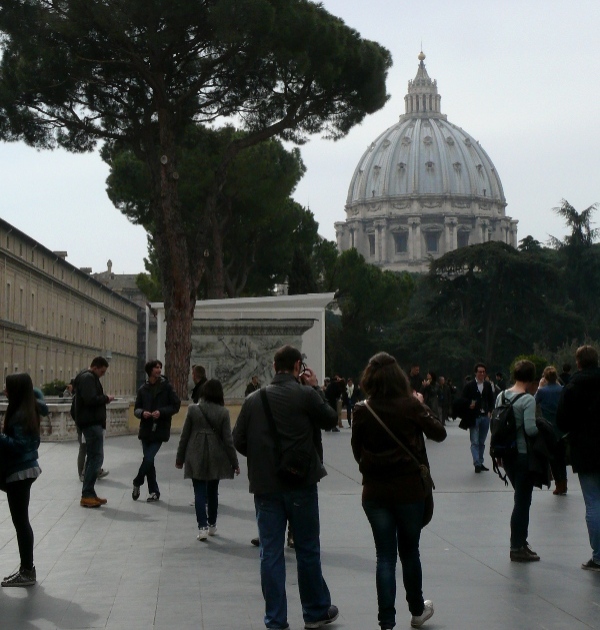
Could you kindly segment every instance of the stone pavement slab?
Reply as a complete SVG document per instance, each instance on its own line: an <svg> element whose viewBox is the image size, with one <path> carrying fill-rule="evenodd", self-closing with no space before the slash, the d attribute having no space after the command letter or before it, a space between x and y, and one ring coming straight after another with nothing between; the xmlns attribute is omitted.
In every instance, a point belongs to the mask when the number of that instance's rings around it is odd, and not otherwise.
<svg viewBox="0 0 600 630"><path fill-rule="evenodd" d="M30 589L0 589L0 630L84 629L139 630L158 629L251 630L264 628L257 549L248 543L256 534L252 496L248 492L245 459L241 458L242 475L234 480L221 482L218 535L199 543L190 484L174 466L177 434L158 453L156 463L162 501L148 505L145 488L137 503L131 500L131 481L141 460L141 448L135 436L109 438L105 445L105 464L111 475L98 482L98 492L109 504L93 511L79 507L80 485L76 472L77 443L44 443L39 450L43 473L33 486L30 511L36 541L35 556L39 584ZM579 568L591 555L584 518L585 510L577 479L571 474L568 496L556 497L548 490L534 492L529 539L542 560L526 566L510 562L508 547L512 492L492 472L475 475L471 466L467 434L452 425L445 443L427 443L436 487L434 520L423 532L421 546L425 597L434 600L435 614L425 627L437 630L506 630L522 627L544 630L581 630L600 627L600 575ZM360 503L360 476L350 450L350 430L324 434L325 461L329 474L319 485L323 572L341 616L333 627L348 630L377 629L374 543ZM0 495L0 571L7 576L18 564L17 544L4 493ZM292 630L303 629L293 550L286 550L289 621ZM398 567L397 628L411 627Z"/></svg>

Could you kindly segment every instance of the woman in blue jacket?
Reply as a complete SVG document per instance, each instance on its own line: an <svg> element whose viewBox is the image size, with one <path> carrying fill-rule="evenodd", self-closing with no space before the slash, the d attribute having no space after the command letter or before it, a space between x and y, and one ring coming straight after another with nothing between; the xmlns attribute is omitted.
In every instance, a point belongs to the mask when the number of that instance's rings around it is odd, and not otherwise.
<svg viewBox="0 0 600 630"><path fill-rule="evenodd" d="M40 442L40 418L30 376L25 373L7 375L5 392L8 399L8 406L4 422L3 431L0 435L0 460L2 468L1 488L6 491L11 516L16 532L20 557L20 569L0 582L3 587L23 587L35 585L36 580L36 571L33 562L34 537L28 514L31 486L35 480L41 473L38 463L38 449Z"/></svg>

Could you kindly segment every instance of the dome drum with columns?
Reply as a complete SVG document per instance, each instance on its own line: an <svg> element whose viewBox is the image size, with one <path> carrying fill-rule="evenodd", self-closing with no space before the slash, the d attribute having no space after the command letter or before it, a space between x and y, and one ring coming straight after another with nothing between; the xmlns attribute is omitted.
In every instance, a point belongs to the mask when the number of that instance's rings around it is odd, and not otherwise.
<svg viewBox="0 0 600 630"><path fill-rule="evenodd" d="M355 247L369 262L391 270L427 272L430 257L436 258L459 247L495 240L517 246L517 222L505 215L506 202L500 179L492 162L478 142L462 129L448 122L446 116L440 112L441 97L437 91L437 83L429 78L424 63L425 55L420 52L418 74L408 85L408 93L405 98L405 114L400 116L399 122L385 131L370 145L358 164L350 184L346 206L347 221L335 224L339 252Z"/></svg>

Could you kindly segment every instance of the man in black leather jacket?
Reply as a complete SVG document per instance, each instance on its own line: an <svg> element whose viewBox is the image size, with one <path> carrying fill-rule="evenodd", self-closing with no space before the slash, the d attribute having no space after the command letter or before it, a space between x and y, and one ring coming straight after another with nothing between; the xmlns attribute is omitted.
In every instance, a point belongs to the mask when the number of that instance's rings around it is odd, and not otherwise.
<svg viewBox="0 0 600 630"><path fill-rule="evenodd" d="M234 444L239 453L247 457L250 492L254 494L261 549L261 582L265 605L265 625L269 628L288 629L285 587L285 560L283 552L286 523L288 519L293 529L298 569L298 584L306 628L317 628L330 623L338 617L338 609L331 605L331 597L321 571L317 482L327 474L322 464L314 436L315 429L332 429L337 424L337 413L329 406L317 385L316 375L308 368L300 375L302 367L302 354L293 346L284 346L275 353L274 362L275 376L272 382L265 390L283 453L290 450L303 452L308 460L307 472L303 480L294 487L281 480L277 473L279 459L276 450L274 438L260 391L250 394L245 400L233 432Z"/></svg>
<svg viewBox="0 0 600 630"><path fill-rule="evenodd" d="M74 404L74 416L76 425L81 430L85 440L87 464L85 468L80 505L87 508L96 508L106 503L106 499L97 496L95 490L95 483L104 459L103 451L104 431L106 427L106 405L112 401L114 397L105 395L100 380L108 370L108 362L102 355L93 359L89 369L84 370L77 375L74 382L75 397Z"/></svg>
<svg viewBox="0 0 600 630"><path fill-rule="evenodd" d="M181 404L179 398L168 381L161 375L162 369L162 363L157 360L146 362L145 369L148 380L138 391L135 403L134 415L141 420L138 436L142 443L143 453L143 459L133 483L132 497L134 501L140 497L140 488L147 478L149 495L146 502L154 502L160 499L160 491L157 482L154 460L163 442L169 441L172 416L178 412Z"/></svg>

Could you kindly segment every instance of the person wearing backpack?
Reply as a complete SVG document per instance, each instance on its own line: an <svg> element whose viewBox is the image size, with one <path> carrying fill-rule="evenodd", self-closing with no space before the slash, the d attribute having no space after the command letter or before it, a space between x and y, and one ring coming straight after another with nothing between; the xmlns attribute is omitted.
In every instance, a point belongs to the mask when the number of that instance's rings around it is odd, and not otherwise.
<svg viewBox="0 0 600 630"><path fill-rule="evenodd" d="M593 554L591 559L581 565L582 569L600 572L600 369L598 365L598 352L594 347L587 345L578 348L576 352L577 371L564 388L558 406L556 418L558 428L562 431L568 432L572 468L578 475L586 508L586 522Z"/></svg>
<svg viewBox="0 0 600 630"><path fill-rule="evenodd" d="M510 560L514 562L526 562L539 561L540 557L531 548L527 540L528 536L529 515L533 489L533 479L529 472L529 462L526 436L533 437L539 432L536 426L536 406L535 399L529 392L533 387L535 379L535 366L531 361L521 360L516 363L512 374L514 385L499 396L496 402L496 408L514 399L513 409L516 431L516 453L503 459L501 463L514 490L514 505L510 522L511 533L510 542Z"/></svg>

